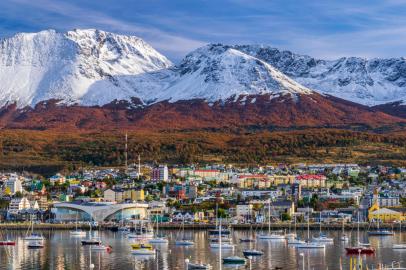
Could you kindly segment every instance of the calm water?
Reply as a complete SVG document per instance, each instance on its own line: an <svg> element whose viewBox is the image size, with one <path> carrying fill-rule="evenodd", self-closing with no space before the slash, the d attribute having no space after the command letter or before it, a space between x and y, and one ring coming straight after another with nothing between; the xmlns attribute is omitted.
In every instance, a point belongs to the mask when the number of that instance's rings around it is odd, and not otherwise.
<svg viewBox="0 0 406 270"><path fill-rule="evenodd" d="M167 235L170 240L169 245L157 246L160 251L157 258L141 258L130 254L129 240L120 232L107 232L98 232L104 243L109 244L114 248L111 254L104 251L92 251L92 261L95 265L95 269L184 269L184 260L189 257L191 261L199 261L213 265L214 269L218 269L218 250L210 249L207 239L208 235L206 231L186 231L187 236L194 239L195 245L191 247L180 247L173 244L179 231L163 231L163 234ZM16 239L17 243L15 247L0 247L0 269L89 269L89 246L83 247L80 242L81 238L75 238L70 236L68 231L62 231L44 232L44 236L47 238L45 248L40 250L29 250L22 238L25 232L8 231L9 239ZM252 260L252 269L258 270L280 268L285 269L302 269L302 260L295 248L289 247L285 241L272 241L260 240L251 246L264 251L266 255ZM343 269L349 269L349 263L350 257L345 255L344 244L336 239L334 244L327 245L325 250L317 250L305 251L306 270L309 263L311 269L339 269L339 262L342 257ZM369 242L378 250L374 256L363 257L369 265L380 263L389 264L393 261L400 261L405 260L402 264L406 266L406 250L402 251L392 250L392 244L401 241L398 232L395 236L377 237L369 237ZM249 242L241 245L237 239L248 236L249 231L235 231L233 235L234 243L238 243L234 255L242 256L242 250L250 246ZM328 232L327 235L339 238L340 232ZM223 250L223 256L229 256L233 255L232 251ZM366 242L368 238L366 234L362 233L362 242ZM249 269L249 264L236 268L239 269ZM406 235L404 232L401 236L403 242L406 242ZM356 233L352 232L352 238L355 242ZM230 267L223 266L223 269L230 269ZM300 236L304 233L299 231Z"/></svg>

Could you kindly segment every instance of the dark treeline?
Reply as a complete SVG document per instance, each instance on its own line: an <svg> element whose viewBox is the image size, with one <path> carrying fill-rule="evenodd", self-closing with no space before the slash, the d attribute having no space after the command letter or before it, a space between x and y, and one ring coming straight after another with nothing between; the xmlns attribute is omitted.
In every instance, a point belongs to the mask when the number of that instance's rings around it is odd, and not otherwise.
<svg viewBox="0 0 406 270"><path fill-rule="evenodd" d="M243 131L235 132L205 131L163 132L159 133L149 132L128 132L129 162L135 161L139 153L143 161L185 164L193 162L227 162L243 164L259 164L289 162L343 162L404 164L406 159L406 133L390 134L380 134L332 129L310 129L297 131L259 131L255 132ZM124 164L124 132L108 133L56 133L49 131L2 131L0 139L0 165L3 170L8 168L34 170L43 174L42 170L56 171L62 167L73 170L79 166L115 166Z"/></svg>

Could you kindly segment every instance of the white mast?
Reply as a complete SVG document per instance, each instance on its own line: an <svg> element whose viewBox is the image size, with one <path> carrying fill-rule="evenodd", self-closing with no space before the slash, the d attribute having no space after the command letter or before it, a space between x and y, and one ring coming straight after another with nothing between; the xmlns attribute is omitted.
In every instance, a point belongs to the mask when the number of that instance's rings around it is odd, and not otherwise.
<svg viewBox="0 0 406 270"><path fill-rule="evenodd" d="M125 156L125 172L127 175L128 169L128 135L126 132L125 137L125 154L124 152Z"/></svg>
<svg viewBox="0 0 406 270"><path fill-rule="evenodd" d="M269 211L268 216L268 234L270 234L271 230L271 207L270 198L268 201L268 213Z"/></svg>
<svg viewBox="0 0 406 270"><path fill-rule="evenodd" d="M141 166L140 159L141 161L140 156L138 153L138 181L140 178L141 170Z"/></svg>

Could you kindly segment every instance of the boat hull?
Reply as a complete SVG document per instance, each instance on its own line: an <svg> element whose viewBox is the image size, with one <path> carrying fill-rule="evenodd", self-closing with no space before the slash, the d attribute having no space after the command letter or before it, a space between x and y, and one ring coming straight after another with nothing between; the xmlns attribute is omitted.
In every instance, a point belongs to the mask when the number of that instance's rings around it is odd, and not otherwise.
<svg viewBox="0 0 406 270"><path fill-rule="evenodd" d="M365 247L359 246L361 247L349 247L345 248L348 255L349 254L373 254L375 253L375 249L370 247Z"/></svg>
<svg viewBox="0 0 406 270"><path fill-rule="evenodd" d="M14 246L17 244L13 241L0 241L0 246Z"/></svg>

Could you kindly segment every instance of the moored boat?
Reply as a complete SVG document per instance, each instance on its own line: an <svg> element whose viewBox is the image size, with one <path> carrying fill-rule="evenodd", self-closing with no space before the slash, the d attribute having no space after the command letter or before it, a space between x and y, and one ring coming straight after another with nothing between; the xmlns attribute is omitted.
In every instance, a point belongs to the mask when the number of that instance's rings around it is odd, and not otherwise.
<svg viewBox="0 0 406 270"><path fill-rule="evenodd" d="M241 257L235 256L231 256L229 257L223 258L223 263L226 264L244 264L246 263L246 259Z"/></svg>
<svg viewBox="0 0 406 270"><path fill-rule="evenodd" d="M188 270L207 270L212 269L211 265L210 264L196 263L191 263L188 258L187 260L186 258L185 263L185 269Z"/></svg>
<svg viewBox="0 0 406 270"><path fill-rule="evenodd" d="M100 244L98 245L92 245L91 250L104 251L110 252L112 251L112 247L110 245L106 245Z"/></svg>
<svg viewBox="0 0 406 270"><path fill-rule="evenodd" d="M190 240L182 239L184 240L179 240L175 241L175 245L182 246L190 246L194 245L194 242Z"/></svg>
<svg viewBox="0 0 406 270"><path fill-rule="evenodd" d="M28 243L28 248L33 249L39 249L44 247L44 243L43 245L42 241L32 241Z"/></svg>
<svg viewBox="0 0 406 270"><path fill-rule="evenodd" d="M265 253L263 251L252 249L248 249L243 251L243 255L246 257L251 256L261 256Z"/></svg>
<svg viewBox="0 0 406 270"><path fill-rule="evenodd" d="M5 241L0 241L0 246L13 246L17 243L15 241L7 240L3 240Z"/></svg>
<svg viewBox="0 0 406 270"><path fill-rule="evenodd" d="M156 254L156 250L154 249L152 245L148 244L133 244L131 245L132 251L130 252L134 255L154 255Z"/></svg>
<svg viewBox="0 0 406 270"><path fill-rule="evenodd" d="M345 249L348 255L349 254L374 254L375 250L373 247L357 246L353 246L355 247L346 247Z"/></svg>

